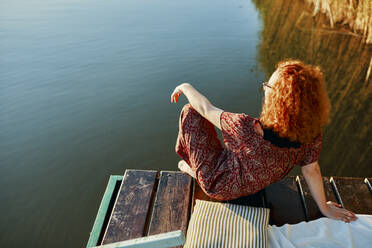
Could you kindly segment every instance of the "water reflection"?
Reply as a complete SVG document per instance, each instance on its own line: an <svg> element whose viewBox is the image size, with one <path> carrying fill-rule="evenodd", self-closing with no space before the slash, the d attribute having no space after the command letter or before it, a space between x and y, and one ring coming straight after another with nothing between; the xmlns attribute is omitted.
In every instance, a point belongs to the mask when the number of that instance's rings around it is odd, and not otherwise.
<svg viewBox="0 0 372 248"><path fill-rule="evenodd" d="M284 58L298 58L308 63L322 66L332 107L330 124L324 128L323 148L319 161L324 175L354 176L361 177L372 175L371 160L372 141L371 125L372 117L370 77L367 76L367 71L371 61L371 45L366 45L360 37L341 30L332 30L327 27L329 22L324 16L312 18L312 9L301 1L293 0L285 0L263 1L253 0L260 13L263 23L263 29L261 35L261 42L259 46L258 60L268 77L273 72L276 63Z"/></svg>

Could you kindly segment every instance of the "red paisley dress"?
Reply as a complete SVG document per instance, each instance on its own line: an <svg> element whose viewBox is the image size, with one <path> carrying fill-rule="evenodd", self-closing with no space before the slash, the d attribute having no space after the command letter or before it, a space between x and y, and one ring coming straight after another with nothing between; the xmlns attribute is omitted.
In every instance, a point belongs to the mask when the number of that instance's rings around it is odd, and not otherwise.
<svg viewBox="0 0 372 248"><path fill-rule="evenodd" d="M222 134L225 147L223 147L218 137L213 124L199 114L190 104L186 104L181 111L179 122L179 131L175 148L176 152L191 168L196 174L196 180L204 192L209 196L218 200L230 200L255 193L275 182L285 177L295 165L304 166L317 160L320 154L321 149L322 133L310 143L302 144L299 148L274 146L270 141L266 140L258 133L254 129L255 122L259 122L259 120L243 113L233 113L224 111L221 115L220 120Z"/></svg>

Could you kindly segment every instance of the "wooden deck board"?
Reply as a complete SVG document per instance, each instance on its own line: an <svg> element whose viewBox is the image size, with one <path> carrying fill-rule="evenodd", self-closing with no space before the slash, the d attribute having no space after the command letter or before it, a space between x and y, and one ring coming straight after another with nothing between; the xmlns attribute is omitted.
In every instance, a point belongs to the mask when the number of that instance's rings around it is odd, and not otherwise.
<svg viewBox="0 0 372 248"><path fill-rule="evenodd" d="M102 244L107 244L137 238L144 236L146 221L156 180L157 171L133 170L126 170L123 179L110 220L103 239Z"/></svg>
<svg viewBox="0 0 372 248"><path fill-rule="evenodd" d="M186 235L188 223L190 216L190 206L192 194L192 177L180 171L161 171L156 197L154 204L152 217L150 222L148 235L153 235L172 231L181 230Z"/></svg>
<svg viewBox="0 0 372 248"><path fill-rule="evenodd" d="M372 199L371 194L367 186L364 182L364 178L337 177L333 177L337 187L345 208L356 213L361 214L372 214Z"/></svg>
<svg viewBox="0 0 372 248"><path fill-rule="evenodd" d="M180 171L161 171L159 176L159 172L147 170L129 170L125 171L121 186L117 194L115 204L113 209L104 234L102 244L106 244L121 241L178 230L182 230L186 236L188 223L192 214L196 199L219 202L226 202L236 204L270 208L270 219L269 224L280 226L287 223L294 224L306 220L314 220L322 216L315 202L303 177L299 176L299 184L293 176L289 176L278 182L269 186L256 194L227 201L219 201L208 196L200 187L195 179ZM372 195L363 178L355 178L333 177L345 207L358 214L372 214ZM323 177L323 181L327 200L338 202L327 176ZM301 185L305 205L303 204L299 185Z"/></svg>
<svg viewBox="0 0 372 248"><path fill-rule="evenodd" d="M267 187L265 190L265 197L267 205L270 209L270 224L280 226L287 223L292 224L298 223L305 220L305 216L303 207L297 185L294 177L293 176L287 177L280 181Z"/></svg>

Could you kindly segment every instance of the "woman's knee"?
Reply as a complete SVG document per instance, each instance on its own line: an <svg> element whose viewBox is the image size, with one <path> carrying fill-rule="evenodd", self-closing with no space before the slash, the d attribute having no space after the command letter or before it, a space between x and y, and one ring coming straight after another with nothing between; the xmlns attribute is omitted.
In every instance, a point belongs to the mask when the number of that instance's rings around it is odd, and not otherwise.
<svg viewBox="0 0 372 248"><path fill-rule="evenodd" d="M183 121L188 117L193 119L198 117L202 117L191 105L190 103L184 105L181 111L180 117L181 121Z"/></svg>
<svg viewBox="0 0 372 248"><path fill-rule="evenodd" d="M195 112L197 111L192 107L193 106L189 103L188 103L184 105L181 111L182 113Z"/></svg>

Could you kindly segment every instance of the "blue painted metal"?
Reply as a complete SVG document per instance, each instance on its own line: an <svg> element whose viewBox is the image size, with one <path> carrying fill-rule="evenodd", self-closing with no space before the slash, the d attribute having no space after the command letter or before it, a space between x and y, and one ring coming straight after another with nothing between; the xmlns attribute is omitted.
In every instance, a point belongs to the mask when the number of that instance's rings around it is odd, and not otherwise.
<svg viewBox="0 0 372 248"><path fill-rule="evenodd" d="M113 196L113 193L117 182L122 180L123 176L113 175L111 175L108 182L105 192L101 201L100 205L94 224L87 244L87 248L96 246L98 245L97 243L101 233L106 215L108 210L109 204Z"/></svg>

